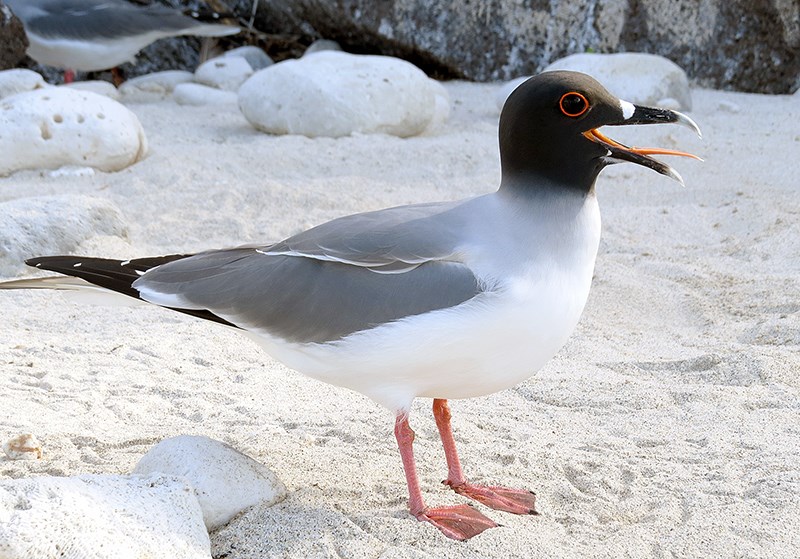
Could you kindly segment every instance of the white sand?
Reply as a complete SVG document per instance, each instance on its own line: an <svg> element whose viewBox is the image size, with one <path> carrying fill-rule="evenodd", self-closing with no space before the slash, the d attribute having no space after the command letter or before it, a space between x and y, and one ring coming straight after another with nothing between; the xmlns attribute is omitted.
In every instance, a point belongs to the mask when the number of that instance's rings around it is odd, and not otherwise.
<svg viewBox="0 0 800 559"><path fill-rule="evenodd" d="M697 90L692 114L706 133L702 142L680 127L664 126L611 131L617 139L695 151L707 161L672 160L687 181L686 189L648 170L625 164L605 171L597 183L605 225L593 290L579 328L561 353L533 378L513 390L478 399L452 403L455 432L465 468L471 479L535 489L541 517L521 517L477 507L505 526L459 544L407 515L405 482L392 435L392 415L360 395L310 380L282 367L234 331L155 308L82 307L49 292L2 292L0 331L0 439L31 431L43 442L44 458L38 461L0 461L0 476L127 473L153 443L176 434L202 434L224 441L272 467L290 489L288 500L270 509L253 509L212 536L214 554L231 559L276 557L797 557L800 552L800 163L800 99ZM447 84L454 103L450 121L434 133L406 140L385 136L361 136L332 140L265 136L250 128L234 106L213 110L164 103L132 105L148 133L151 156L121 173L56 178L26 171L0 180L0 200L70 192L111 199L129 223L129 237L92 237L79 250L99 256L131 257L275 240L339 215L404 203L459 198L495 189L499 178L493 85ZM420 478L429 505L465 502L440 484L447 470L427 401L418 401L412 413Z"/></svg>

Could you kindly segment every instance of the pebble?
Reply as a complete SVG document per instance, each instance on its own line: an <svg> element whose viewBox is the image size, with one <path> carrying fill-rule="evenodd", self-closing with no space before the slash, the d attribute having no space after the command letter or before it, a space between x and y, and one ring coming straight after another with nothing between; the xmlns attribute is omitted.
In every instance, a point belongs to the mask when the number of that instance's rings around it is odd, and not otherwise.
<svg viewBox="0 0 800 559"><path fill-rule="evenodd" d="M733 102L729 101L720 101L718 104L718 110L734 114L741 112L741 107L737 104Z"/></svg>
<svg viewBox="0 0 800 559"><path fill-rule="evenodd" d="M255 71L244 57L232 56L226 57L219 57L211 59L205 62L198 67L195 73L194 78L197 83L209 86L215 88L228 91L236 91L242 83L248 79Z"/></svg>
<svg viewBox="0 0 800 559"><path fill-rule="evenodd" d="M42 450L41 445L34 435L30 434L22 434L11 439L2 445L3 451L10 460L36 460L42 458Z"/></svg>
<svg viewBox="0 0 800 559"><path fill-rule="evenodd" d="M152 73L130 79L122 84L119 89L125 101L140 102L148 102L161 100L171 95L177 85L193 81L194 77L193 73L186 71L171 70Z"/></svg>
<svg viewBox="0 0 800 559"><path fill-rule="evenodd" d="M286 495L286 488L276 475L265 466L225 444L207 437L183 435L161 441L142 457L134 469L133 474L162 474L180 476L188 480L196 495L201 507L205 524L209 531L221 527L242 511L254 505L270 506L284 499Z"/></svg>
<svg viewBox="0 0 800 559"><path fill-rule="evenodd" d="M423 132L432 124L437 113L437 84L411 63L395 58L369 55L356 55L333 51L323 51L299 59L280 62L254 74L239 89L239 107L247 120L257 129L272 134L299 134L311 137L341 137L356 133L381 133L404 137L414 136Z"/></svg>
<svg viewBox="0 0 800 559"><path fill-rule="evenodd" d="M49 87L53 87L46 83L43 77L36 72L26 69L12 69L10 70L0 71L0 99L19 93Z"/></svg>
<svg viewBox="0 0 800 559"><path fill-rule="evenodd" d="M274 62L262 49L251 45L235 48L227 51L221 55L222 58L235 57L241 57L245 59L253 70L257 71L272 65Z"/></svg>
<svg viewBox="0 0 800 559"><path fill-rule="evenodd" d="M143 128L135 114L118 102L93 92L67 88L55 87L19 93L0 100L0 176L5 176L22 169L55 169L67 165L89 166L99 170L109 172L121 170L143 159L147 151L147 143Z"/></svg>
<svg viewBox="0 0 800 559"><path fill-rule="evenodd" d="M68 165L48 172L48 176L52 178L73 177L86 177L95 175L95 170L90 167Z"/></svg>
<svg viewBox="0 0 800 559"><path fill-rule="evenodd" d="M175 102L181 105L191 105L195 106L214 105L235 104L237 101L237 94L232 91L227 91L204 85L197 83L184 83L176 86L172 96Z"/></svg>

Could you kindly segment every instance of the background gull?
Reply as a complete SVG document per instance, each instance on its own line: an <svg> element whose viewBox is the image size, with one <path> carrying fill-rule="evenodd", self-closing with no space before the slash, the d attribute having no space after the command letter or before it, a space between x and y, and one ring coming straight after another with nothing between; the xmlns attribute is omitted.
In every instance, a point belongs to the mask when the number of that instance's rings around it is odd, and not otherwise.
<svg viewBox="0 0 800 559"><path fill-rule="evenodd" d="M65 69L65 81L71 81L74 71L95 71L108 69L133 60L140 50L159 39L182 35L194 35L208 37L220 37L239 33L237 26L204 23L183 14L179 11L157 4L145 6L130 3L125 0L7 0L6 2L24 25L29 42L27 54L41 64Z"/></svg>

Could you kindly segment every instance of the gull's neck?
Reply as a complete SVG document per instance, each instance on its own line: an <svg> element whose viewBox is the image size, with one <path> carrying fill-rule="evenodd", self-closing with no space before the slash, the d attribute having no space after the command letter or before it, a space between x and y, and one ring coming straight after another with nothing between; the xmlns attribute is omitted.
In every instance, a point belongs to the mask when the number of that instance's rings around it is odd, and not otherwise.
<svg viewBox="0 0 800 559"><path fill-rule="evenodd" d="M521 204L529 203L533 204L554 203L558 205L567 205L574 204L579 206L595 194L595 181L599 172L592 173L576 181L555 179L546 174L531 172L512 173L504 171L502 177L501 183L497 193L503 197L516 200Z"/></svg>

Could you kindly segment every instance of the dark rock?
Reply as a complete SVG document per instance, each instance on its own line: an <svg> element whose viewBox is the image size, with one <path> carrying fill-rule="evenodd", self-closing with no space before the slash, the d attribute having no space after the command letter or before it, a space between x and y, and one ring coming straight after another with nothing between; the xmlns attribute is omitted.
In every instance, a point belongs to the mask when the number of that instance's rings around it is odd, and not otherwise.
<svg viewBox="0 0 800 559"><path fill-rule="evenodd" d="M658 0L501 0L494 2L467 0L459 3L431 0L402 0L375 2L371 0L261 0L255 26L266 33L300 36L302 42L322 38L338 41L347 52L392 54L410 60L432 75L445 78L462 77L481 81L503 79L535 73L556 59L578 52L644 52L663 55L680 65L696 83L710 87L769 93L788 93L800 86L800 5L796 1L770 0L755 3L743 0L677 0L671 3Z"/></svg>
<svg viewBox="0 0 800 559"><path fill-rule="evenodd" d="M656 52L676 62L697 84L709 87L764 93L789 93L800 85L800 3L775 0L758 2L732 1L718 1L704 5L688 0L666 3L649 0L629 0L630 12L620 37L620 43L629 51Z"/></svg>
<svg viewBox="0 0 800 559"><path fill-rule="evenodd" d="M0 0L0 71L17 67L26 57L25 52L28 45L27 39L21 22L11 12L9 8Z"/></svg>

